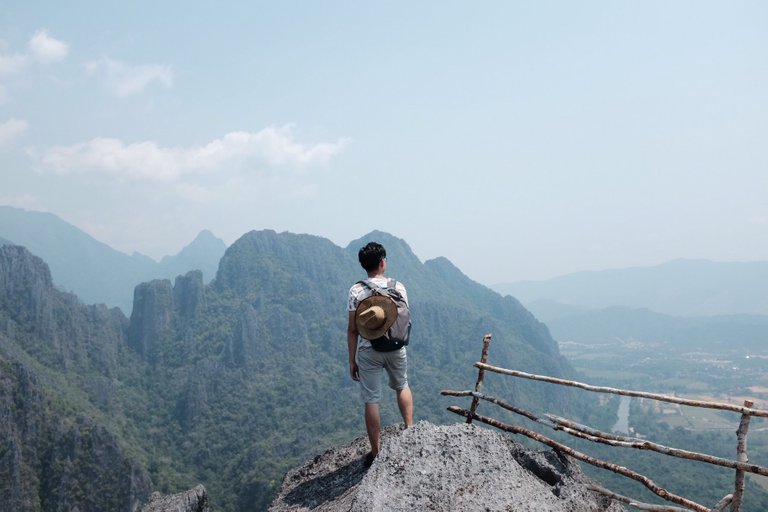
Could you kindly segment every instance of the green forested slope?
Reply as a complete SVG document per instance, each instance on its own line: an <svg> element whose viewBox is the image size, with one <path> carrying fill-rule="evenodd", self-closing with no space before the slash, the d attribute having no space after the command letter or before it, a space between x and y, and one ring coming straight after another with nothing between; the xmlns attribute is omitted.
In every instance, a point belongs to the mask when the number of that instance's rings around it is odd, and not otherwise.
<svg viewBox="0 0 768 512"><path fill-rule="evenodd" d="M204 286L201 272L192 272L173 281L157 280L137 286L130 320L117 310L81 305L74 296L56 291L48 279L30 280L23 276L46 274L45 264L20 248L5 247L6 264L0 266L0 356L5 378L16 383L19 369L35 377L33 393L47 398L47 405L34 406L21 395L8 397L4 403L16 410L13 422L0 423L0 429L10 440L0 450L0 471L25 475L27 501L18 510L40 510L33 505L58 499L50 490L72 480L42 482L40 460L24 452L49 453L56 465L68 460L50 447L62 436L20 437L29 418L84 432L99 429L95 451L113 453L115 457L93 459L115 481L133 481L133 486L111 486L108 495L126 506L109 510L126 510L131 498L144 499L149 488L173 493L203 482L209 490L213 510L260 510L266 507L286 470L325 448L361 435L364 430L357 386L347 375L345 294L354 281L364 277L355 256L360 244L373 237L388 247L389 274L407 284L412 307L413 328L409 375L416 401L416 418L435 422L456 421L445 409L449 402L438 395L441 388L470 389L476 376L470 364L479 358L483 333L493 332L492 363L555 375L569 375L571 371L545 328L514 299L503 297L471 281L444 258L421 263L403 241L377 231L343 249L320 237L263 231L247 233L226 251L214 282ZM514 397L524 405L537 401L569 405L571 401L556 390L488 378L489 392ZM73 497L81 511L103 510L86 499L90 487ZM390 395L383 405L384 422L397 422L397 409ZM85 481L88 473L71 470Z"/></svg>

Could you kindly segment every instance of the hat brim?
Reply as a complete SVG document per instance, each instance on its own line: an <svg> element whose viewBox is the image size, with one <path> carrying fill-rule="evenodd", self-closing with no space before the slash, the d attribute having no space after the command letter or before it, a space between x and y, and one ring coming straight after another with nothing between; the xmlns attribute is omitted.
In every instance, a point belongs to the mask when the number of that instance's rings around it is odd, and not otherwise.
<svg viewBox="0 0 768 512"><path fill-rule="evenodd" d="M360 335L364 338L370 340L375 340L384 335L397 319L397 306L391 298L378 295L373 295L360 302L355 313L355 324ZM385 320L383 324L376 329L371 329L365 326L360 320L361 313L374 306L379 306L384 310L385 316Z"/></svg>

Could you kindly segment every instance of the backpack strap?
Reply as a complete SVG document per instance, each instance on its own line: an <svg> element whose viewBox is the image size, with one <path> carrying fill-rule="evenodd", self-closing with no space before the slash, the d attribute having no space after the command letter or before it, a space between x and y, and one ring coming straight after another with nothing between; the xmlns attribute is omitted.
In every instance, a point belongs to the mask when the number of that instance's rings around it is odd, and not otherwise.
<svg viewBox="0 0 768 512"><path fill-rule="evenodd" d="M370 279L358 281L357 284L362 284L372 292L377 292L381 294L389 296L389 290L393 290L397 291L396 287L397 281L391 278L387 278L387 282L385 287L381 287L371 281Z"/></svg>
<svg viewBox="0 0 768 512"><path fill-rule="evenodd" d="M374 283L369 282L369 280L362 280L355 283L357 284L361 284L363 285L370 290L373 291L379 287ZM376 286L376 288L372 287Z"/></svg>
<svg viewBox="0 0 768 512"><path fill-rule="evenodd" d="M361 284L368 288L368 289L372 291L383 288L374 283L369 279L366 280L362 280L357 282L357 284ZM397 281L391 278L387 278L387 283L385 289L388 288L395 289Z"/></svg>

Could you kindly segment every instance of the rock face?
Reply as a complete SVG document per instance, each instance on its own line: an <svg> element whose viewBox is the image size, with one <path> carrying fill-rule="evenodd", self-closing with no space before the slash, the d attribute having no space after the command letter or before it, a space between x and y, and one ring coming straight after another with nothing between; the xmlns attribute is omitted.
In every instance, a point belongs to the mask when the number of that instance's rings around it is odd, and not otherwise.
<svg viewBox="0 0 768 512"><path fill-rule="evenodd" d="M173 288L169 280L156 280L146 283L142 283L136 286L134 293L134 305L128 332L128 343L150 363L155 363L159 361L160 345L163 340L171 335L174 312Z"/></svg>
<svg viewBox="0 0 768 512"><path fill-rule="evenodd" d="M363 465L363 459L368 449L367 438L359 438L349 445L330 450L288 473L284 479L280 493L269 508L270 512L305 511L364 511L411 512L415 510L570 512L618 512L626 509L607 498L587 490L586 484L591 482L574 461L561 458L553 452L532 452L499 432L464 424L436 426L427 422L421 422L407 430L391 427L383 432L383 449L367 472Z"/></svg>
<svg viewBox="0 0 768 512"><path fill-rule="evenodd" d="M163 496L156 492L152 494L148 503L142 508L140 512L208 512L208 498L206 490L203 485L198 485L191 490L169 496Z"/></svg>
<svg viewBox="0 0 768 512"><path fill-rule="evenodd" d="M174 282L173 295L174 293L174 303L177 314L183 319L188 321L194 319L205 306L205 299L203 279L203 273L198 270L189 272L183 276L177 276Z"/></svg>
<svg viewBox="0 0 768 512"><path fill-rule="evenodd" d="M163 361L163 356L174 350L168 344L184 326L189 324L196 319L205 305L205 288L203 282L203 275L201 271L190 271L186 275L177 277L172 285L168 279L155 280L137 285L134 292L133 310L128 328L127 342L148 362L154 364Z"/></svg>
<svg viewBox="0 0 768 512"><path fill-rule="evenodd" d="M31 330L33 335L45 335L50 333L53 321L51 314L52 308L52 298L49 292L53 287L50 271L41 259L31 255L24 247L14 246L4 246L0 252L0 310L4 311L13 320Z"/></svg>
<svg viewBox="0 0 768 512"><path fill-rule="evenodd" d="M82 372L77 380L82 397L98 405L107 414L116 411L111 376L118 371L117 356L123 338L127 320L118 309L109 310L104 306L83 306L74 295L55 290L46 264L22 247L2 246L0 250L0 494L3 498L0 510L26 511L49 510L111 511L134 512L147 497L151 488L149 475L141 463L128 455L117 436L87 413L71 414L67 409L71 406L65 393L72 382L54 375Z"/></svg>

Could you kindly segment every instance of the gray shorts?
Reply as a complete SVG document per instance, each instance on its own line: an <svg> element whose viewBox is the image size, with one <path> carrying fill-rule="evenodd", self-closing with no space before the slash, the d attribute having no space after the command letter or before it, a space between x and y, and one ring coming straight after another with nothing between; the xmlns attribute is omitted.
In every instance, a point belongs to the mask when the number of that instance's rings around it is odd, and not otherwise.
<svg viewBox="0 0 768 512"><path fill-rule="evenodd" d="M381 382L382 370L386 371L389 377L389 387L395 390L401 390L407 387L407 360L406 347L390 352L379 352L366 345L358 346L356 357L360 380L361 397L365 403L377 403L381 402L382 388Z"/></svg>

